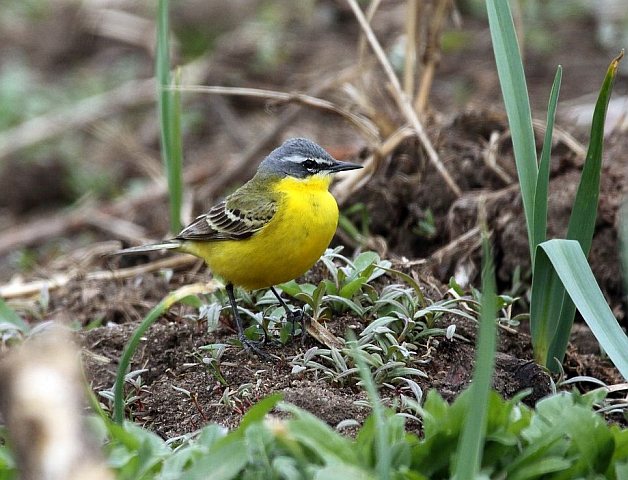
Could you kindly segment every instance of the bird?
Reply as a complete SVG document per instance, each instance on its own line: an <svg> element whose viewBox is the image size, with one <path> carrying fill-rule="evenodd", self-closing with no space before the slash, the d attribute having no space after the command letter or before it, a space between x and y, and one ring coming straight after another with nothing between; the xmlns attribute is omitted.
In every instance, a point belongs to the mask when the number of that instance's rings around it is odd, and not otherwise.
<svg viewBox="0 0 628 480"><path fill-rule="evenodd" d="M256 174L246 183L194 220L173 238L161 242L119 250L114 254L134 254L165 249L194 255L204 260L213 274L223 279L238 332L238 338L245 349L260 354L259 343L248 339L245 335L234 292L234 286L250 290L270 288L293 323L299 314L288 307L273 286L295 279L304 274L315 264L330 244L338 225L339 213L337 202L328 190L334 173L362 168L360 164L338 161L319 145L307 138L290 138L274 150L259 164Z"/></svg>

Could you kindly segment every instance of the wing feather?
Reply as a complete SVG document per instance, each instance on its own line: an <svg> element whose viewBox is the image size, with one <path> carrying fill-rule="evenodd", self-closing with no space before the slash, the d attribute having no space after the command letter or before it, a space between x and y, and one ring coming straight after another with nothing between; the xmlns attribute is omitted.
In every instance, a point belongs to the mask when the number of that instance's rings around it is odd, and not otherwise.
<svg viewBox="0 0 628 480"><path fill-rule="evenodd" d="M274 199L267 196L254 193L242 188L211 208L208 212L198 217L178 234L176 238L183 240L212 241L219 240L240 240L248 238L268 224L275 214L277 209L277 203Z"/></svg>

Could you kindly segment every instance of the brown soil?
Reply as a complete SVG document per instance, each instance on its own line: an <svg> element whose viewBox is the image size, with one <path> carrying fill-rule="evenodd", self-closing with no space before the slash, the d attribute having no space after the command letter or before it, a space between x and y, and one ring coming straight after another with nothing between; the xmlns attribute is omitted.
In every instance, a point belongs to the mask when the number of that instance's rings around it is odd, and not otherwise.
<svg viewBox="0 0 628 480"><path fill-rule="evenodd" d="M320 344L308 337L303 345L297 340L283 347L266 346L265 352L277 356L279 360L260 359L235 346L228 348L220 363L220 370L228 385L222 385L199 360L199 346L227 342L234 334L222 327L217 334L210 334L198 325L177 319L164 319L152 327L142 342L134 359L131 370L148 369L141 375L144 388L137 391L140 401L131 407L135 420L147 425L165 438L192 432L210 420L230 427L237 426L242 415L251 404L273 392L283 392L285 400L313 412L332 426L346 419L364 420L369 410L355 405L356 400L366 400L364 392L354 385L342 386L331 384L309 372L293 374L288 360L299 353ZM474 358L475 325L459 319L449 319L438 326L455 323L457 332L467 340L432 340L420 349L415 367L421 369L428 377L416 380L423 390L437 388L445 398L452 400L469 384ZM550 392L549 376L529 359L529 351L520 351L513 355L513 344L528 344L529 340L524 333L501 331L493 386L507 398L529 387L531 393L525 401L532 404ZM129 323L98 328L80 334L80 340L85 350L83 361L95 392L111 388L122 350L137 323ZM395 402L400 392L383 389L381 393L386 402ZM342 334L335 326L335 321L327 325L334 334ZM189 394L174 389L185 389ZM226 395L231 401L225 402Z"/></svg>
<svg viewBox="0 0 628 480"><path fill-rule="evenodd" d="M511 291L515 268L520 267L525 284L513 293L524 297L529 275L529 256L520 197L514 182L516 173L485 21L465 17L464 28L473 45L442 56L426 124L439 155L464 193L455 199L414 140L402 142L366 186L353 194L347 206L360 202L367 207L371 242L400 268L414 272L430 300L439 301L451 276L468 285L478 284L480 256L476 237L440 251L475 226L482 211L491 229L500 291ZM216 332L208 332L205 325L185 319L186 307L175 307L149 330L135 356L131 370L146 369L136 393L140 398L129 409L135 419L165 438L192 432L211 420L233 428L251 403L273 392L283 392L285 400L308 409L333 426L346 419L363 420L369 411L355 402L366 399L362 390L353 384L335 385L308 371L293 375L289 359L318 343L312 338L266 349L280 360L261 360L233 346L227 348L219 367L227 385L221 384L201 361L200 346L234 339L234 329L227 315ZM62 272L74 278L66 287L50 292L49 304L42 308L37 295L17 305L31 323L53 319L81 327L96 323L101 326L77 333L88 378L95 392L111 388L122 349L145 314L168 293L179 286L210 277L202 264L115 281L85 280L86 272L141 264L156 257L115 260L80 253L119 237L90 223L76 221L46 242L35 240L25 249L0 256L0 280L49 278ZM271 66L259 63L257 43L236 29L245 23L225 21L231 14L197 4L198 13L174 15L175 30L225 20L215 46L205 84L251 86L289 91L310 89L356 60L346 53L347 45L355 45L359 29L342 2L320 1L321 12L308 25L286 16L287 33L278 40L285 48ZM247 99L225 99L223 104L197 96L185 105L204 119L185 139L187 166L213 162L215 172L188 187L196 193L191 206L194 214L203 211L217 198L249 178L259 159L243 166L215 189L204 184L224 175L234 157L252 144L247 137L263 135L282 108ZM592 29L591 19L582 18L556 24L557 49L550 54L531 50L526 58L535 117L542 119L555 64L564 62L563 100L597 91L610 56L580 33ZM623 327L628 326L619 267L617 234L618 208L626 189L628 138L620 133L607 138L598 219L590 259L593 271ZM68 207L67 173L54 160L28 170L14 160L0 170L0 189L13 192L0 200L0 225L5 237L31 221L60 216L59 202ZM142 48L126 46L74 27L69 36L0 37L33 52L32 63L54 79L62 61L65 69L106 69L108 58L129 55L148 76L153 62ZM454 323L461 339L434 338L419 346L414 366L427 375L416 380L424 392L433 387L450 400L469 384L474 362L475 324L459 318L441 318L442 328ZM500 329L494 387L507 398L524 389L532 389L526 401L532 404L551 391L549 376L533 362L525 324L516 330ZM359 157L371 148L348 124L326 113L303 109L296 119L280 131L273 143L294 135L313 137L340 157ZM549 236L562 236L565 230L583 159L559 141L554 150L550 189ZM623 381L615 369L599 355L581 324L564 364L566 375L589 375L611 384ZM120 185L142 173L132 152L95 138L85 138L91 149L90 160L106 166ZM115 214L143 228L145 235L160 238L167 230L167 207L162 197ZM158 146L153 109L120 121L119 130L131 132L143 154L151 154ZM376 31L386 45L391 44L403 25L404 10L398 5L385 5L376 18ZM371 92L384 116L398 117L376 68ZM347 325L360 325L362 320L347 316L328 322L327 327L338 336L344 336ZM498 137L497 168L487 165L487 144ZM18 257L25 252L34 257L35 266L20 272ZM399 401L400 391L383 386L381 396L391 404ZM418 228L433 214L435 232L425 236ZM586 144L586 133L568 127L575 137ZM461 102L455 94L464 85L468 100ZM616 92L626 91L626 79L618 78ZM53 22L43 22L43 31L57 28ZM56 12L59 18L77 18L64 12ZM578 56L572 54L572 45L580 46Z"/></svg>

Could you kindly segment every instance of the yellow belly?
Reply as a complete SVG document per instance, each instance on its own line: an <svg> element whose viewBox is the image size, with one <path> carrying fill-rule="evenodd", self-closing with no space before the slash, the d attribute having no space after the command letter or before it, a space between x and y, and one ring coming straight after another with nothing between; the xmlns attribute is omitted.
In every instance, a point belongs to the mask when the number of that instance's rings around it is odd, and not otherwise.
<svg viewBox="0 0 628 480"><path fill-rule="evenodd" d="M282 196L276 213L268 225L248 239L208 242L189 242L184 246L184 250L205 259L213 273L234 284L251 290L268 287L291 280L300 276L312 267L329 245L336 230L338 221L338 209L336 201L327 189L330 179L298 180L290 178L280 181L276 188Z"/></svg>

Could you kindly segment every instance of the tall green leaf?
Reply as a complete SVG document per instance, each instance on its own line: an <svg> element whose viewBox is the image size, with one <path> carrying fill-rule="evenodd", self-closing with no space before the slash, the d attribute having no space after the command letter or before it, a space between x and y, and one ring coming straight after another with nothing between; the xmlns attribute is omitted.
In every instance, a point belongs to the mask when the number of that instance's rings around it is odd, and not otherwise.
<svg viewBox="0 0 628 480"><path fill-rule="evenodd" d="M589 252L593 236L597 212L604 137L604 128L606 115L613 88L614 82L619 64L624 55L622 50L620 55L613 59L609 66L596 103L592 121L589 146L580 181L569 222L567 238L579 241L585 254Z"/></svg>
<svg viewBox="0 0 628 480"><path fill-rule="evenodd" d="M528 94L522 61L519 49L513 21L508 1L502 0L487 0L486 5L496 64L512 137L513 146L525 215L530 249L530 258L534 257L534 242L538 235L534 232L533 208L537 178L537 156Z"/></svg>
<svg viewBox="0 0 628 480"><path fill-rule="evenodd" d="M167 174L168 182L170 213L170 226L172 233L178 233L181 228L180 214L182 201L182 159L180 135L180 114L178 108L179 96L169 89L171 85L169 45L169 0L159 0L158 9L157 36L156 70L158 82L158 106L161 129L161 152Z"/></svg>
<svg viewBox="0 0 628 480"><path fill-rule="evenodd" d="M537 250L535 270L541 274L546 271L555 272L573 302L606 353L624 377L628 379L628 338L619 325L605 299L588 264L580 243L574 240L555 239L540 244Z"/></svg>
<svg viewBox="0 0 628 480"><path fill-rule="evenodd" d="M558 66L551 90L549 99L545 134L539 168L535 188L533 211L533 226L534 236L532 245L534 253L536 245L546 240L546 232L548 201L548 189L550 173L550 166L553 130L556 110L562 75L562 67ZM531 264L535 264L533 256Z"/></svg>
<svg viewBox="0 0 628 480"><path fill-rule="evenodd" d="M496 287L493 262L487 235L483 235L482 296L479 335L476 352L476 361L471 388L469 409L458 445L455 469L455 480L475 479L480 467L488 414L491 380L493 372L496 342L496 320L497 306Z"/></svg>
<svg viewBox="0 0 628 480"><path fill-rule="evenodd" d="M613 60L609 66L597 100L593 116L589 146L568 226L567 238L578 241L582 247L583 252L588 256L595 228L599 195L603 147L605 119L619 63L623 56L623 52ZM552 359L556 358L562 363L573 324L575 309L569 298L563 294L561 312L556 332L551 343L547 358L555 371L558 365L553 365Z"/></svg>
<svg viewBox="0 0 628 480"><path fill-rule="evenodd" d="M530 320L531 338L535 360L539 364L547 366L553 369L557 367L548 355L551 345L556 334L563 309L563 300L565 296L565 291L562 284L554 271L550 268L542 268L535 255L531 293L530 312ZM538 255L539 247L537 245L536 254Z"/></svg>

